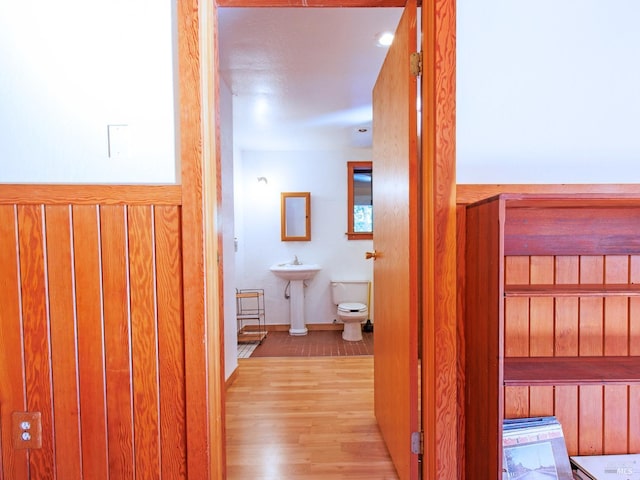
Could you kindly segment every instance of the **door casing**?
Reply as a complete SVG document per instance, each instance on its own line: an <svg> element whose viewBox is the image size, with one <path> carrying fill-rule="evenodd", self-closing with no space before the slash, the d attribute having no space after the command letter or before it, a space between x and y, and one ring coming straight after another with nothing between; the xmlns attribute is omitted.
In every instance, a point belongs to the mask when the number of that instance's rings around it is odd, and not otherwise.
<svg viewBox="0 0 640 480"><path fill-rule="evenodd" d="M185 337L187 408L187 466L190 477L212 479L225 477L224 410L224 373L221 282L222 266L217 263L220 233L208 219L215 219L219 201L219 177L220 151L215 120L219 111L217 60L216 13L218 7L265 7L292 6L290 0L219 0L216 5L211 2L179 0L177 7L180 149L183 199L184 311L186 326ZM424 243L422 262L423 289L420 293L424 307L421 323L421 387L423 403L421 409L425 448L421 476L426 479L455 479L463 458L458 444L459 416L456 306L455 217L455 0L434 0L421 7L422 43L422 107L421 148L425 166L421 178L423 195L421 202ZM403 6L404 2L393 0L300 0L299 7L360 7Z"/></svg>

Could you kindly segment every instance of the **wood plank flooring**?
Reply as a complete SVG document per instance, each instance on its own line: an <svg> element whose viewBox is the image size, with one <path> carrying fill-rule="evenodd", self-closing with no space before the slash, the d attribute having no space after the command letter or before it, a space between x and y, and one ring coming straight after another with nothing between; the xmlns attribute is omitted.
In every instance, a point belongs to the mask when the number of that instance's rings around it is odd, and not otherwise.
<svg viewBox="0 0 640 480"><path fill-rule="evenodd" d="M346 357L247 358L239 360L239 374L227 392L226 402L227 452L227 478L231 480L366 480L398 480L397 475L382 439L373 412L373 357L369 356Z"/></svg>

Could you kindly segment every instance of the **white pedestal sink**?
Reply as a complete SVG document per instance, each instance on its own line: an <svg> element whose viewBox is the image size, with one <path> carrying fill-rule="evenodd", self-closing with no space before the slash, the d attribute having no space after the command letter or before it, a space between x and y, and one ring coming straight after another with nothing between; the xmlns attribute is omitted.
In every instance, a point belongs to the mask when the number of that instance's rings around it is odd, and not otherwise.
<svg viewBox="0 0 640 480"><path fill-rule="evenodd" d="M272 266L270 269L275 275L290 282L290 327L289 331L290 335L306 335L308 331L305 324L304 311L304 280L308 280L314 277L321 268L318 264L278 264Z"/></svg>

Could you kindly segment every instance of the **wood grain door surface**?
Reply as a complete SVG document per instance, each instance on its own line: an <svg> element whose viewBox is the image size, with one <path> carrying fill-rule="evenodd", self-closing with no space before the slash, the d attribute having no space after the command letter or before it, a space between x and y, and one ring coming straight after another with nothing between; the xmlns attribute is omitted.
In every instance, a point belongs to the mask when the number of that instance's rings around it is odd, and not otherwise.
<svg viewBox="0 0 640 480"><path fill-rule="evenodd" d="M397 29L394 41L383 64L373 92L373 163L374 173L373 190L375 221L373 244L376 252L374 267L374 303L375 313L374 362L375 414L390 454L401 479L418 478L418 456L411 453L411 432L418 431L418 285L419 277L418 232L418 167L416 90L418 81L410 72L410 55L417 50L416 2L412 0L407 3Z"/></svg>

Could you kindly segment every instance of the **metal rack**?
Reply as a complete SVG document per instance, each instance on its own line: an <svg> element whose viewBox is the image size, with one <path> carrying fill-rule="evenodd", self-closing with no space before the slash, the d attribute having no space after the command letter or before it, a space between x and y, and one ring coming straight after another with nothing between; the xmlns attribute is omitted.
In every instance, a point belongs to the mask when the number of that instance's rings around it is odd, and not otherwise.
<svg viewBox="0 0 640 480"><path fill-rule="evenodd" d="M236 289L237 316L238 328L238 343L260 343L267 335L265 320L264 289Z"/></svg>

